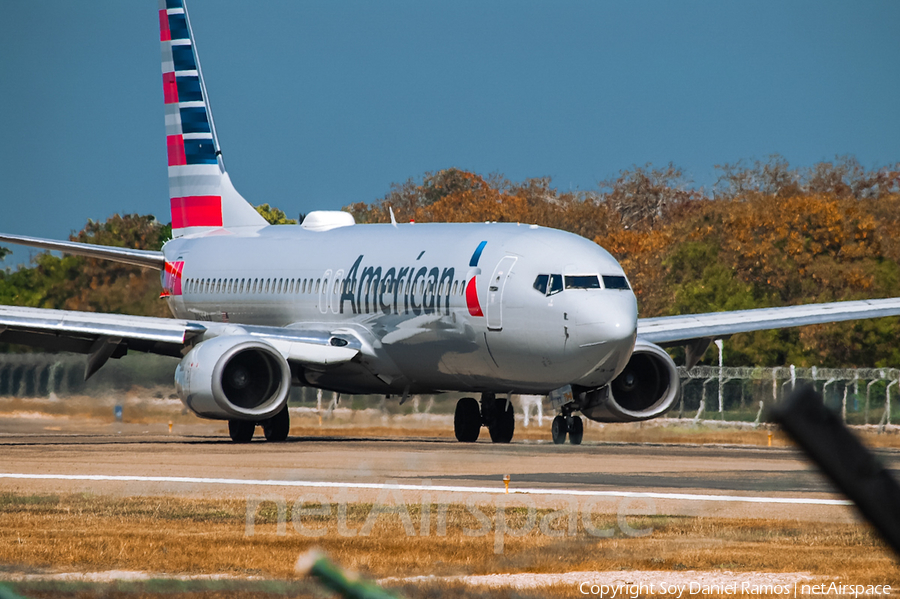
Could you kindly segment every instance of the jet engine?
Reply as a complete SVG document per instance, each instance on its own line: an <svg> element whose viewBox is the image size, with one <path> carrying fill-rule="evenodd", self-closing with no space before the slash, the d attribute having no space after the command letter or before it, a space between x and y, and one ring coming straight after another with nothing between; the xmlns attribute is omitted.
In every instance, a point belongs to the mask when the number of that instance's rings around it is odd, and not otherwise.
<svg viewBox="0 0 900 599"><path fill-rule="evenodd" d="M681 390L680 378L675 364L666 351L656 345L638 340L631 357L623 371L607 386L585 392L583 397L581 411L587 417L593 420L603 422L625 422L647 420L660 416L668 410L680 396Z"/></svg>
<svg viewBox="0 0 900 599"><path fill-rule="evenodd" d="M290 369L284 357L270 344L249 335L217 337L200 343L185 356L176 369L175 376L176 389L184 404L198 416L214 419L262 421L277 414L286 403L291 385Z"/></svg>

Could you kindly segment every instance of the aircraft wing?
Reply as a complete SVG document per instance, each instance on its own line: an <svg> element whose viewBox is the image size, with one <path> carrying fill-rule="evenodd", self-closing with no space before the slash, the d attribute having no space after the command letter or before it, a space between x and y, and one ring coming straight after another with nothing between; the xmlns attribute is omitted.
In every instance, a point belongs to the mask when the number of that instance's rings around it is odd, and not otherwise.
<svg viewBox="0 0 900 599"><path fill-rule="evenodd" d="M826 323L900 315L900 298L837 302L699 314L671 316L639 319L637 336L646 341L662 345L675 345L702 339L715 339L739 333Z"/></svg>
<svg viewBox="0 0 900 599"><path fill-rule="evenodd" d="M121 357L128 349L178 357L193 343L222 335L246 335L260 339L275 347L287 360L307 365L327 366L349 361L359 353L362 344L352 335L336 335L326 330L241 325L175 319L8 306L0 306L0 343L13 343L51 350L89 354L86 378L93 374L111 357Z"/></svg>

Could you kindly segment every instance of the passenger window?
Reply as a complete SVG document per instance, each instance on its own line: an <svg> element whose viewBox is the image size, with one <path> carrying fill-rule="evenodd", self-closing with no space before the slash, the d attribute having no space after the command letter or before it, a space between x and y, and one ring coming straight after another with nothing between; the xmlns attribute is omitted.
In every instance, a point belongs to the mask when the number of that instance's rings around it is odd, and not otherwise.
<svg viewBox="0 0 900 599"><path fill-rule="evenodd" d="M537 276L533 286L535 290L539 291L542 295L546 295L549 275L545 274L541 274Z"/></svg>
<svg viewBox="0 0 900 599"><path fill-rule="evenodd" d="M621 290L628 290L629 286L626 277L618 275L603 275L602 277L604 286L606 289Z"/></svg>
<svg viewBox="0 0 900 599"><path fill-rule="evenodd" d="M565 275L565 289L600 289L599 277L596 275Z"/></svg>
<svg viewBox="0 0 900 599"><path fill-rule="evenodd" d="M548 295L553 295L563 291L563 280L561 274L551 274L549 280L549 286Z"/></svg>

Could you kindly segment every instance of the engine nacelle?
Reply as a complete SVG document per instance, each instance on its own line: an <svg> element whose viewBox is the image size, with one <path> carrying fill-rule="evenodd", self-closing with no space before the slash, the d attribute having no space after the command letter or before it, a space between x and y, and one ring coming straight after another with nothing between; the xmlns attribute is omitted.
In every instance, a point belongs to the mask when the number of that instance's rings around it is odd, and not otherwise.
<svg viewBox="0 0 900 599"><path fill-rule="evenodd" d="M284 357L270 344L248 335L217 337L200 343L185 356L176 369L175 376L176 389L184 404L197 415L206 418L262 421L277 414L286 403L291 385L290 369Z"/></svg>
<svg viewBox="0 0 900 599"><path fill-rule="evenodd" d="M681 384L676 365L666 351L656 345L638 340L631 357L623 371L607 386L587 392L582 402L581 413L593 420L603 422L626 422L648 420L662 415L677 401L681 393Z"/></svg>

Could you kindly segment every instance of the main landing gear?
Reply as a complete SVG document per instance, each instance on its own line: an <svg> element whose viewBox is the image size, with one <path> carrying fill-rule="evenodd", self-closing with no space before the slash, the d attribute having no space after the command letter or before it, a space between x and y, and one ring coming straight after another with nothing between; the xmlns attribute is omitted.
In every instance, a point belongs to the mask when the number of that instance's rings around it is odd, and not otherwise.
<svg viewBox="0 0 900 599"><path fill-rule="evenodd" d="M482 425L487 426L492 442L497 443L510 443L513 437L515 426L514 412L510 401L506 398L496 398L493 393L483 393L481 400L481 406L474 398L468 397L460 399L457 404L454 417L454 432L458 441L469 443L477 441Z"/></svg>
<svg viewBox="0 0 900 599"><path fill-rule="evenodd" d="M567 434L572 445L581 445L584 431L582 419L578 416L574 416L569 412L564 412L553 419L551 427L552 437L554 444L564 444Z"/></svg>
<svg viewBox="0 0 900 599"><path fill-rule="evenodd" d="M274 416L258 423L254 421L240 420L228 420L229 435L234 443L249 443L252 439L257 425L262 426L265 438L268 441L276 442L285 441L288 436L290 425L290 419L287 404Z"/></svg>

